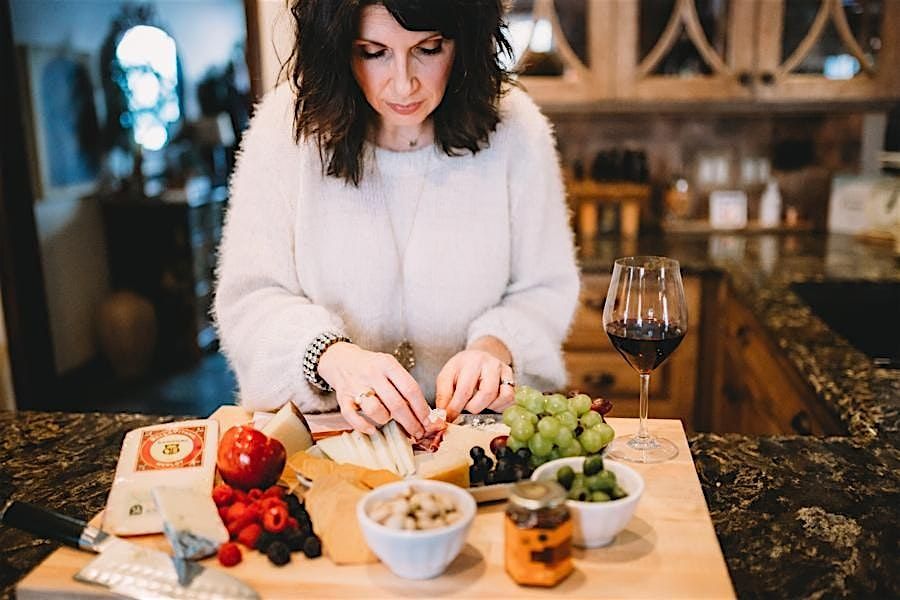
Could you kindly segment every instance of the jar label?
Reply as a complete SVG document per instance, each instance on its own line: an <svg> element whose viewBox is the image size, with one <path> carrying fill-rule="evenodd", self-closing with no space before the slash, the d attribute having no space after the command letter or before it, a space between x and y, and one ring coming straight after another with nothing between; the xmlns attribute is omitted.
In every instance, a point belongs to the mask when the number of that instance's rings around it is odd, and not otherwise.
<svg viewBox="0 0 900 600"><path fill-rule="evenodd" d="M552 529L532 528L534 529L519 528L511 519L505 518L505 527L506 568L511 577L519 584L529 585L552 586L563 580L573 569L571 554L572 520L568 519L559 526Z"/></svg>

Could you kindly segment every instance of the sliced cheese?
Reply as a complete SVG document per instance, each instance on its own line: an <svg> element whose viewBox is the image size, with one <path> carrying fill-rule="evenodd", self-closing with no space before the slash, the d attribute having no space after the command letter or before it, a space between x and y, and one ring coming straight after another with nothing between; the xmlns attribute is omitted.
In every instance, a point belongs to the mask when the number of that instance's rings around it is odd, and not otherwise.
<svg viewBox="0 0 900 600"><path fill-rule="evenodd" d="M392 449L401 475L406 476L414 474L416 470L413 451L408 438L402 431L398 423L392 420L385 425L383 429L388 444Z"/></svg>
<svg viewBox="0 0 900 600"><path fill-rule="evenodd" d="M369 469L376 470L382 468L376 458L376 453L369 435L365 435L357 431L353 431L350 435L357 449L361 461L360 465Z"/></svg>
<svg viewBox="0 0 900 600"><path fill-rule="evenodd" d="M318 441L316 446L332 460L339 463L350 463L355 464L355 455L347 445L342 435L329 437Z"/></svg>
<svg viewBox="0 0 900 600"><path fill-rule="evenodd" d="M291 456L298 452L312 447L314 443L312 435L302 414L292 402L288 402L262 427L262 433L281 442L285 448L287 456Z"/></svg>
<svg viewBox="0 0 900 600"><path fill-rule="evenodd" d="M396 473L400 473L396 463L390 451L384 436L381 430L376 430L376 432L370 436L374 451L376 460L380 468Z"/></svg>

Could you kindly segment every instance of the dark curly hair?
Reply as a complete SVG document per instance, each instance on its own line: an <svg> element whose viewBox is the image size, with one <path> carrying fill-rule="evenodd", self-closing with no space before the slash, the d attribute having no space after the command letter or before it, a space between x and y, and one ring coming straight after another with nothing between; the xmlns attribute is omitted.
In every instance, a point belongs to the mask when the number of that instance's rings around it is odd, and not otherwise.
<svg viewBox="0 0 900 600"><path fill-rule="evenodd" d="M500 120L498 101L510 76L500 63L501 54L513 55L505 31L503 0L293 0L291 8L295 26L295 44L283 67L294 90L294 136L296 143L305 138L316 140L324 173L358 185L364 171L363 145L375 114L358 85L350 68L352 44L358 34L360 13L364 6L382 4L404 28L413 31L436 31L455 42L455 57L443 99L432 115L436 142L448 156L458 156L468 151L474 154L484 148Z"/></svg>

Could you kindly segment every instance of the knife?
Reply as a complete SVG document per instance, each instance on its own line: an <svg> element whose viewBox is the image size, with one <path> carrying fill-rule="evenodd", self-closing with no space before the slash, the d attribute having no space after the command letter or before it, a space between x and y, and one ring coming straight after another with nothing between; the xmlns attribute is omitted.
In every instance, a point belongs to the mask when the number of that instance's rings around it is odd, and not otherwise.
<svg viewBox="0 0 900 600"><path fill-rule="evenodd" d="M136 599L245 600L259 600L259 595L245 583L223 572L194 563L198 572L190 578L190 583L185 586L179 585L179 578L170 556L163 552L143 547L110 534L72 517L20 501L9 500L0 509L0 523L31 533L42 538L58 541L75 548L93 552L99 555L74 576L76 580L106 587L113 593Z"/></svg>

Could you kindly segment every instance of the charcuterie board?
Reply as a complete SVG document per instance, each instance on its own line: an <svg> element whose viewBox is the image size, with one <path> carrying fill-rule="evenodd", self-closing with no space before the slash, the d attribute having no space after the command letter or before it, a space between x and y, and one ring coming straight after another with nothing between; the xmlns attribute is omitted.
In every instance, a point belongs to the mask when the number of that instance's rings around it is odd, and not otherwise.
<svg viewBox="0 0 900 600"><path fill-rule="evenodd" d="M504 571L503 519L505 506L503 502L481 505L464 549L444 574L432 580L414 581L398 578L382 565L336 566L326 557L310 560L297 553L287 566L276 567L258 552L247 552L243 562L227 571L255 588L262 598L333 597L548 597L661 597L728 598L735 595L694 467L681 423L676 420L651 420L652 430L675 442L680 454L672 461L651 465L633 465L644 477L646 490L630 523L607 548L575 551L576 571L555 589L518 587ZM20 600L66 598L110 598L105 589L77 582L72 577L94 555L63 547L51 555L19 583L16 591ZM233 424L249 421L251 416L236 407L221 407L211 417L219 420L223 431ZM619 435L627 435L637 430L637 419L608 419ZM138 543L169 551L167 543L160 534L129 539ZM203 563L221 569L215 558Z"/></svg>

